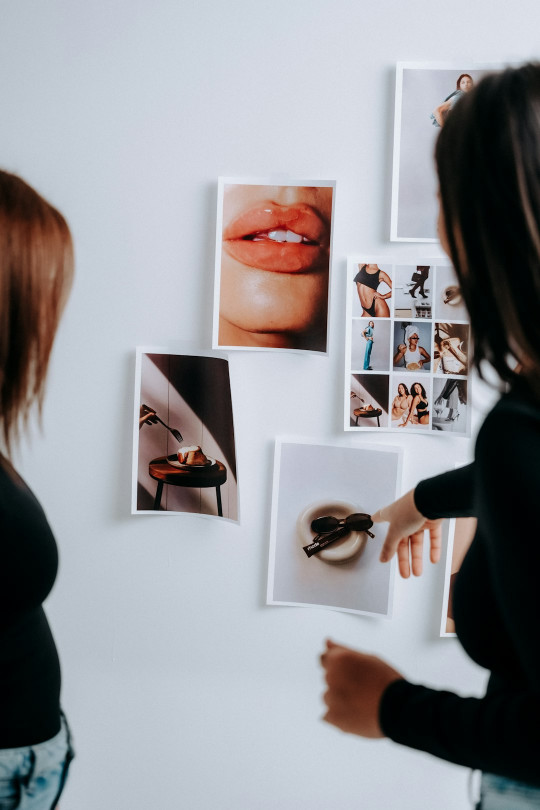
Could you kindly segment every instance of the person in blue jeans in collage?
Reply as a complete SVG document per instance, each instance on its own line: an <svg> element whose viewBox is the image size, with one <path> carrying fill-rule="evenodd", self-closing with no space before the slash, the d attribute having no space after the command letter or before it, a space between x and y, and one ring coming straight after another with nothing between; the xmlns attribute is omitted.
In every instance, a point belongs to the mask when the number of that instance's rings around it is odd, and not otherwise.
<svg viewBox="0 0 540 810"><path fill-rule="evenodd" d="M370 363L371 354L373 346L374 338L374 322L370 320L368 326L363 330L362 335L366 340L366 344L363 367L363 370L372 370Z"/></svg>

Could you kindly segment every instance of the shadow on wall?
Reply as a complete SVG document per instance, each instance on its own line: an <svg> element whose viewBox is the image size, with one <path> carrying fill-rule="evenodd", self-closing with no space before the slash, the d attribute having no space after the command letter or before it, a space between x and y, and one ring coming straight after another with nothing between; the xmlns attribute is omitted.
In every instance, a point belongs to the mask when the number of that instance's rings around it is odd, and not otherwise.
<svg viewBox="0 0 540 810"><path fill-rule="evenodd" d="M207 456L223 463L227 470L227 480L221 489L224 516L234 520L238 516L235 446L228 363L225 359L187 355L147 354L141 357L141 384L140 401L155 409L162 420L171 427L179 430L183 437L182 446L199 445ZM180 445L162 424L143 426L139 434L137 510L152 510L157 482L149 476L148 466L150 461L159 457L175 454ZM216 492L214 488L168 486L164 487L161 508L167 511L216 515Z"/></svg>
<svg viewBox="0 0 540 810"><path fill-rule="evenodd" d="M354 410L360 408L364 408L371 405L373 409L377 409L381 411L379 419L380 426L387 426L388 420L389 376L373 374L367 375L358 375L354 374L351 378L351 393L356 396L351 396L350 407L350 426L357 426ZM360 426L365 427L375 427L373 420L364 420Z"/></svg>

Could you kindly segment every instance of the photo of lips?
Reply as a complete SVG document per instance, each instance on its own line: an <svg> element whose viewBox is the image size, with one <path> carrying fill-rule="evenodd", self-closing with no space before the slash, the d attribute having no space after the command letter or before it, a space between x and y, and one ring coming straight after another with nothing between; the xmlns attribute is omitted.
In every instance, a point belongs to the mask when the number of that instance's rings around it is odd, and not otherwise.
<svg viewBox="0 0 540 810"><path fill-rule="evenodd" d="M334 183L315 185L268 185L261 183L220 179L219 183L216 261L216 289L214 309L214 346L232 348L281 349L326 352L327 340L328 299Z"/></svg>

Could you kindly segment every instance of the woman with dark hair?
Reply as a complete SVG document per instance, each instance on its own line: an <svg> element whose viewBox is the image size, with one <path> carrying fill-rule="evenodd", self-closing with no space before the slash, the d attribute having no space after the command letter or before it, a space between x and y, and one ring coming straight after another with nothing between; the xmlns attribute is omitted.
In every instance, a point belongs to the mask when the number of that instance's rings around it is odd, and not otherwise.
<svg viewBox="0 0 540 810"><path fill-rule="evenodd" d="M389 276L375 264L363 264L354 279L357 286L357 290L360 302L363 309L363 315L373 317L390 317L390 311L385 299L391 298L391 294L392 282ZM382 293L377 290L382 282L391 290L388 292Z"/></svg>
<svg viewBox="0 0 540 810"><path fill-rule="evenodd" d="M419 370L431 362L431 357L424 347L419 345L419 338L418 327L414 324L409 323L405 327L404 331L405 335L405 342L399 344L394 355L393 360L394 367L403 367L411 371Z"/></svg>
<svg viewBox="0 0 540 810"><path fill-rule="evenodd" d="M439 224L441 243L452 260L470 317L474 364L481 375L486 362L508 388L486 418L476 439L474 463L423 481L400 499L372 516L374 521L390 523L380 559L387 562L396 552L402 577L421 573L424 529L430 533L431 561L440 559L442 517L477 517L477 531L456 579L453 606L457 637L474 661L491 672L485 697L466 697L408 682L401 673L379 659L329 643L323 658L329 688L325 698L328 708L327 721L361 736L384 737L482 772L481 808L540 808L540 642L537 623L540 614L538 504L540 488L540 232L540 65L534 64L487 76L457 105L437 140L436 153L441 209Z"/></svg>
<svg viewBox="0 0 540 810"><path fill-rule="evenodd" d="M0 370L0 510L0 810L48 810L55 807L62 790L72 752L68 727L60 708L60 671L57 651L42 605L54 583L58 565L57 547L45 515L37 500L10 463L11 452L34 408L41 414L48 365L56 329L70 289L73 269L72 243L68 227L62 215L17 176L0 172Z"/></svg>
<svg viewBox="0 0 540 810"><path fill-rule="evenodd" d="M436 107L431 116L432 124L438 127L442 127L445 122L446 117L460 99L473 88L474 83L472 77L468 74L464 73L459 76L456 83L456 89L448 96L447 96L442 104Z"/></svg>
<svg viewBox="0 0 540 810"><path fill-rule="evenodd" d="M408 415L404 422L398 426L404 427L412 421L413 424L429 425L429 405L425 389L420 383L416 382L411 385L411 395L412 399Z"/></svg>

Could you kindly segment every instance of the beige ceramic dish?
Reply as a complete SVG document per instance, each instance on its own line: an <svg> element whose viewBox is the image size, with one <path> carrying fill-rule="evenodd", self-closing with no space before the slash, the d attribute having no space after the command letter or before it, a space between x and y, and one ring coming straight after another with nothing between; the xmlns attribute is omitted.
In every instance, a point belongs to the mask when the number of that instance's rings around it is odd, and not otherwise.
<svg viewBox="0 0 540 810"><path fill-rule="evenodd" d="M311 524L314 519L322 516L331 515L340 519L346 517L350 514L367 511L363 508L349 502L328 499L318 501L307 506L299 515L297 521L297 534L302 547L313 542L316 535L311 528ZM328 563L340 564L348 561L360 554L364 549L368 535L364 532L353 531L342 539L336 541L315 555L318 559ZM312 563L313 558L306 558L307 562Z"/></svg>

